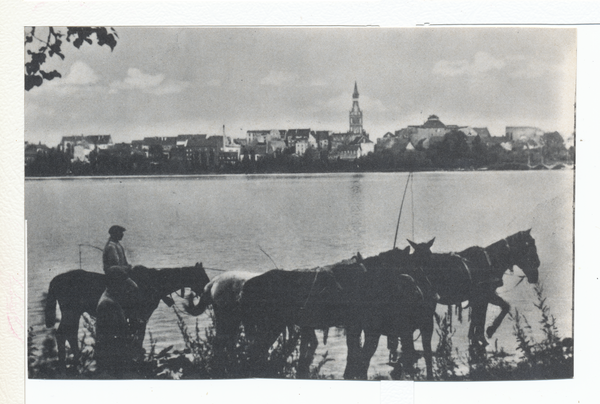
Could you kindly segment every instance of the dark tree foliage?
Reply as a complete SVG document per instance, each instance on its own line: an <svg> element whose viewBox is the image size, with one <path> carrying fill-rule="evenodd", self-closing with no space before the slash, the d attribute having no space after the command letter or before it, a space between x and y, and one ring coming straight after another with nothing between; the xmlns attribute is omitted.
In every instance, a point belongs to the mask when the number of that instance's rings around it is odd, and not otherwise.
<svg viewBox="0 0 600 404"><path fill-rule="evenodd" d="M549 132L543 134L542 138L544 146L543 147L543 152L544 158L548 161L555 161L567 158L567 149L566 149L563 137L557 132Z"/></svg>
<svg viewBox="0 0 600 404"><path fill-rule="evenodd" d="M48 27L47 37L44 32L42 37L40 37L40 27L31 27L25 34L25 48L26 54L25 61L25 90L28 91L35 87L41 86L45 80L52 80L55 78L61 78L62 76L57 70L47 71L42 68L47 59L57 54L63 61L65 57L62 51L63 39L70 43L78 49L85 43L92 44L94 43L93 37L95 36L97 45L101 46L106 45L113 50L117 43L117 33L113 28L95 27L67 27L66 30L53 27Z"/></svg>

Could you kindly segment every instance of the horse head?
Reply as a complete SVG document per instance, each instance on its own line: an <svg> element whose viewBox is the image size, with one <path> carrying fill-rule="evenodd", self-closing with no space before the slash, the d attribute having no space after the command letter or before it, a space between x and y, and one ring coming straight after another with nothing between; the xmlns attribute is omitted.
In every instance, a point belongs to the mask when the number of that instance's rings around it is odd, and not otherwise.
<svg viewBox="0 0 600 404"><path fill-rule="evenodd" d="M210 282L210 280L203 267L202 263L196 263L194 267L183 268L184 276L186 279L186 283L188 283L183 286L191 287L190 288L197 296L201 295L204 291L205 286Z"/></svg>
<svg viewBox="0 0 600 404"><path fill-rule="evenodd" d="M421 266L426 262L432 257L431 247L435 241L435 237L428 242L422 243L416 243L412 241L407 239L410 245L413 249L413 253L410 255L413 261L416 265Z"/></svg>
<svg viewBox="0 0 600 404"><path fill-rule="evenodd" d="M522 269L526 276L529 283L537 283L539 274L538 270L540 263L534 238L530 235L531 229L519 232L506 238L506 242L509 249L509 252L512 263Z"/></svg>

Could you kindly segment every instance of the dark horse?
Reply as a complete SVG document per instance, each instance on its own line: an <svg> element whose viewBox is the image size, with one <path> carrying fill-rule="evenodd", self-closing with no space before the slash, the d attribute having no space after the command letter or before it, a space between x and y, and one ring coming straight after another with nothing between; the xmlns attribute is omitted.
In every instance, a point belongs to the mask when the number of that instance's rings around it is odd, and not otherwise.
<svg viewBox="0 0 600 404"><path fill-rule="evenodd" d="M484 248L475 246L457 253L431 253L430 248L433 242L418 244L409 241L415 250L413 256L418 267L422 269L428 280L440 297L439 303L446 305L458 305L468 300L472 311L469 333L470 344L474 347L487 345L483 330L485 326L487 306L491 304L501 307L501 312L485 332L490 339L510 310L510 305L496 293L496 289L502 285L502 276L507 270L511 270L516 264L525 274L530 283L536 283L538 279L538 270L540 263L535 242L529 230L518 232L494 243Z"/></svg>
<svg viewBox="0 0 600 404"><path fill-rule="evenodd" d="M269 348L284 329L292 325L301 326L301 344L308 337L311 341L310 353L314 353L316 345L308 331L316 329L327 329L333 326L346 328L348 352L344 377L348 379L366 379L370 360L376 349L380 335L397 336L411 335L416 328L423 329L423 339L431 338L433 324L429 327L426 322L435 308L435 301L428 305L424 294L413 277L406 275L410 260L407 248L403 250L395 249L367 259L310 270L297 270L293 271L273 270L251 279L244 284L241 298L242 320L247 335L252 341L253 357L257 360L259 371L265 364L264 359ZM301 345L301 363L304 373L312 360L312 355L303 358ZM361 333L365 332L365 343L361 346ZM429 349L428 371L430 370L431 357Z"/></svg>
<svg viewBox="0 0 600 404"><path fill-rule="evenodd" d="M82 270L74 270L55 276L50 283L45 306L45 320L47 328L54 327L56 320L56 303L58 302L61 312L60 323L56 333L57 346L60 364L64 368L66 356L65 349L65 341L68 341L76 362L79 356L78 337L79 320L84 311L96 318L96 311L99 300L106 288L106 278L104 274L89 272ZM200 294L209 280L201 264L190 267L160 269L160 270L137 266L132 269L130 277L138 284L142 297L142 303L138 310L142 317L147 322L162 298L170 306L173 302L169 295L174 292L187 287L191 288L194 293ZM146 322L144 322L137 331L141 337L136 341L140 348L144 338Z"/></svg>

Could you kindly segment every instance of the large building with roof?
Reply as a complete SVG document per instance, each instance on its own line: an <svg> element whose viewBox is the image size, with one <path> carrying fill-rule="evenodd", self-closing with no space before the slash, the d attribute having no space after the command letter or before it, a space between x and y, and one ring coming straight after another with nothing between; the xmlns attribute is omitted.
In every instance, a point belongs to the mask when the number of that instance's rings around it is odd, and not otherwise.
<svg viewBox="0 0 600 404"><path fill-rule="evenodd" d="M394 143L409 143L415 149L427 149L431 145L442 141L446 134L454 130L463 132L467 137L467 142L472 142L478 135L485 143L490 138L490 134L488 128L475 128L464 125L445 125L437 115L430 115L427 120L421 125L410 125L402 129L395 132L394 136L389 135L385 142L388 148ZM398 139L394 142L392 139Z"/></svg>

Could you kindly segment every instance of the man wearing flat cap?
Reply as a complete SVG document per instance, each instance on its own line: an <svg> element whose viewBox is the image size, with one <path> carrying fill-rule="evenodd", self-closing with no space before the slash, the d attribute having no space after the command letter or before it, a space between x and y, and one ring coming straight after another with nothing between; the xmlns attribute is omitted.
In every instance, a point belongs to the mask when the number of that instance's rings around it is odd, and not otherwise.
<svg viewBox="0 0 600 404"><path fill-rule="evenodd" d="M131 266L127 261L124 249L120 242L123 239L125 228L118 225L112 225L109 230L109 238L103 251L103 268L106 275L107 287L98 304L97 313L106 312L106 308L111 306L112 302L118 303L116 308L107 310L113 312L105 315L115 315L104 327L108 329L115 329L109 333L116 333L121 325L129 323L128 332L121 328L120 331L130 335L135 335L140 327L140 324L143 320L139 312L139 307L141 294L137 284L130 277ZM126 334L119 338L129 338ZM98 319L99 322L103 321L104 317Z"/></svg>
<svg viewBox="0 0 600 404"><path fill-rule="evenodd" d="M103 255L103 268L105 272L112 267L118 267L123 271L127 271L130 267L126 258L124 249L120 242L124 235L126 229L118 225L114 225L110 227L109 232L110 237L104 248Z"/></svg>

